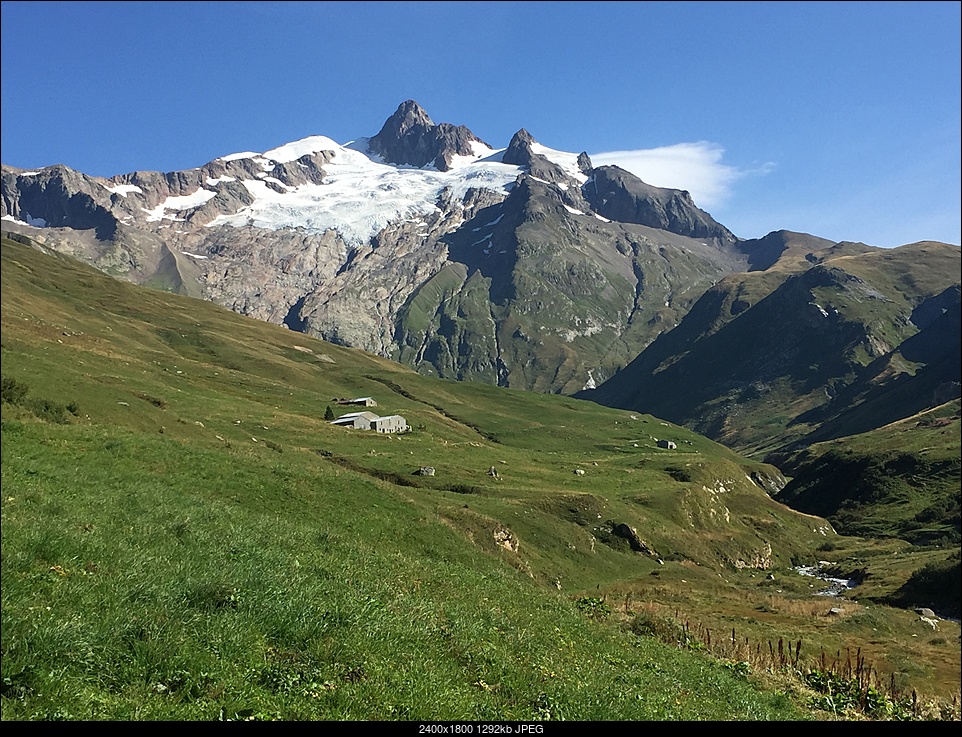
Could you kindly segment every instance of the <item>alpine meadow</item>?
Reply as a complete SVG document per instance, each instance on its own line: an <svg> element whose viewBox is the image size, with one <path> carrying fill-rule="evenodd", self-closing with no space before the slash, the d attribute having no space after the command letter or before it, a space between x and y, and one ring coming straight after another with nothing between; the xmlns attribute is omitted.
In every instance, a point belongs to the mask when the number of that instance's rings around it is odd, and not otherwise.
<svg viewBox="0 0 962 737"><path fill-rule="evenodd" d="M960 484L960 246L931 240L884 248L785 230L742 239L695 204L688 191L650 185L624 168L548 147L523 127L504 146L486 143L465 126L435 122L415 100L405 100L375 134L340 143L318 134L265 151L229 153L191 170L93 176L62 165L2 168L2 718L6 720L300 720L413 722L958 720L960 716Z"/></svg>

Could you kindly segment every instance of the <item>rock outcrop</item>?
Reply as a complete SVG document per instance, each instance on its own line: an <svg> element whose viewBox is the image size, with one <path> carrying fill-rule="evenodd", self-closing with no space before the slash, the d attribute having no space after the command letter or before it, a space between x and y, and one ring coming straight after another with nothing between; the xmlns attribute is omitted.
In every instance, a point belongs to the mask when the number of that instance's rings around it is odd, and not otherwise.
<svg viewBox="0 0 962 737"><path fill-rule="evenodd" d="M476 155L475 143L490 150L490 146L473 134L468 128L447 123L435 124L424 110L412 99L401 104L396 111L385 123L379 132L369 140L369 148L371 152L380 156L388 163L421 167L430 165L441 171L449 171L455 156L470 157Z"/></svg>

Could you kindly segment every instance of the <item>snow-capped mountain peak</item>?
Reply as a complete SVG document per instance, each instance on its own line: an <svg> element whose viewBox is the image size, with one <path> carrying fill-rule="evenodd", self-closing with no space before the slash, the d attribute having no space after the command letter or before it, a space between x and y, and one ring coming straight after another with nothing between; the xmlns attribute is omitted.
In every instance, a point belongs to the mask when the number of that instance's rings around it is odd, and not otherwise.
<svg viewBox="0 0 962 737"><path fill-rule="evenodd" d="M645 345L683 310L672 297L693 269L706 283L727 273L740 259L733 236L681 192L650 187L617 167L593 167L587 156L549 148L522 128L503 149L489 145L462 125L436 124L413 100L402 104L375 136L342 142L316 134L260 152L246 151L221 156L196 169L171 172L137 171L108 178L92 177L59 165L29 171L3 166L3 227L41 239L45 246L84 256L100 267L131 280L206 298L242 313L390 357L445 377L475 378L508 386L567 391L584 387L588 368L598 380L608 377L631 345ZM671 253L683 253L684 268L674 268Z"/></svg>
<svg viewBox="0 0 962 737"><path fill-rule="evenodd" d="M292 184L258 175L240 180L253 201L237 210L219 214L207 223L207 228L228 225L237 227L250 226L273 230L288 228L318 233L328 230L337 230L346 242L355 246L367 241L391 223L424 215L436 209L438 198L446 189L454 199L461 199L473 188L494 190L504 196L523 169L494 160L498 152L480 141L470 141L470 154L452 156L449 168L441 172L431 163L418 168L385 162L381 155L371 150L370 139L360 139L341 145L324 136L313 136L258 154L237 154L220 159L225 162L247 157L255 162L289 163L324 152L323 177L319 182L307 181ZM173 209L181 203L168 201L164 206ZM265 172L273 167L263 166Z"/></svg>

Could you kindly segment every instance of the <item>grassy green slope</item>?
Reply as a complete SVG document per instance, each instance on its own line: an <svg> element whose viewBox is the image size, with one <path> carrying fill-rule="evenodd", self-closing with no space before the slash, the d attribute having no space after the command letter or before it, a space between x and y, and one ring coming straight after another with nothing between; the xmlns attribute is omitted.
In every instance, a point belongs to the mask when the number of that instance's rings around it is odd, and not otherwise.
<svg viewBox="0 0 962 737"><path fill-rule="evenodd" d="M845 391L869 373L872 362L891 353L919 331L910 319L916 307L958 282L959 248L945 244L924 242L894 248L831 257L802 272L789 274L794 267L775 265L770 271L730 277L706 293L677 328L660 337L622 372L596 390L580 395L606 404L649 411L692 428L758 458L790 446L832 419L854 405L840 406L846 398L858 403L865 394ZM891 380L892 375L916 368L893 362L888 373L864 381ZM863 423L887 417L875 426L897 419L880 412L862 416ZM913 412L933 405L916 406Z"/></svg>
<svg viewBox="0 0 962 737"><path fill-rule="evenodd" d="M671 424L570 399L429 379L385 360L245 318L209 304L116 281L71 260L3 240L2 360L5 398L2 429L3 606L2 617L3 719L41 718L604 719L781 719L801 716L784 695L760 692L727 668L585 616L575 602L588 596L657 594L712 609L721 585L743 605L754 597L750 566L763 563L786 570L792 557L813 556L825 522L797 514L770 500L748 477L767 483L777 473ZM333 428L321 419L333 397L375 395L380 413L403 413L415 431L398 437ZM636 552L615 532L618 522L633 527L650 552ZM675 441L673 451L655 447L655 438ZM436 476L413 475L426 464L436 468Z"/></svg>
<svg viewBox="0 0 962 737"><path fill-rule="evenodd" d="M510 401L495 406L495 389L459 393L460 385L426 381L395 364L246 319L207 304L110 280L74 261L3 242L3 368L7 402L3 408L3 718L211 718L225 717L372 719L670 719L793 718L799 715L785 698L758 692L719 665L588 620L566 596L535 581L574 573L589 555L587 540L563 562L552 562L554 548L582 532L579 526L556 520L554 529L535 533L545 486L535 475L573 476L566 464L538 464L531 443L508 446ZM401 411L418 430L399 438L335 429L321 419L331 397L377 394L384 410ZM482 473L494 463L540 498L498 505L497 480ZM438 467L437 488L405 486L377 479L397 477L429 462ZM619 577L634 554L599 544L602 576ZM445 491L444 485L483 485L488 478L492 496ZM591 411L586 418L595 433L617 413ZM541 413L574 414L578 405L571 401ZM424 396L409 399L400 381Z"/></svg>
<svg viewBox="0 0 962 737"><path fill-rule="evenodd" d="M759 694L716 664L587 622L564 598L548 595L473 546L396 491L318 463L315 467L215 449L115 427L74 427L25 423L4 429L3 718L150 719L284 718L289 719L671 719L790 718L796 714L781 696Z"/></svg>
<svg viewBox="0 0 962 737"><path fill-rule="evenodd" d="M958 398L936 408L869 432L815 444L785 459L793 474L793 480L775 497L798 509L827 517L841 533L879 538L900 538L931 549L933 557L921 567L898 590L880 598L907 606L926 606L958 619L962 603L959 584L959 545L962 540L960 505L962 431L960 427L960 404Z"/></svg>
<svg viewBox="0 0 962 737"><path fill-rule="evenodd" d="M877 537L900 537L920 544L936 542L958 546L960 539L959 489L961 484L959 399L937 408L872 431L810 446L790 459L794 478L776 497L796 508L829 517L841 532Z"/></svg>

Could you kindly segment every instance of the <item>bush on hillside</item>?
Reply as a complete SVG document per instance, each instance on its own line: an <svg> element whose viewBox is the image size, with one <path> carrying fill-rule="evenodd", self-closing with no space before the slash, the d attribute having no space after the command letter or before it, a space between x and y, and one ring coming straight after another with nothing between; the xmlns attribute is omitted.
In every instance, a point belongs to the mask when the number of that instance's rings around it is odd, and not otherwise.
<svg viewBox="0 0 962 737"><path fill-rule="evenodd" d="M79 415L79 406L75 401L65 405L44 399L26 397L29 391L28 385L11 377L1 377L0 382L0 399L4 403L23 407L29 411L41 420L58 424L66 424L68 420L67 414Z"/></svg>
<svg viewBox="0 0 962 737"><path fill-rule="evenodd" d="M15 405L22 404L28 391L27 385L12 378L3 376L0 380L0 401Z"/></svg>
<svg viewBox="0 0 962 737"><path fill-rule="evenodd" d="M962 551L957 550L943 560L929 563L914 572L902 587L889 598L889 603L899 606L923 606L933 609L942 616L958 618L962 609Z"/></svg>

